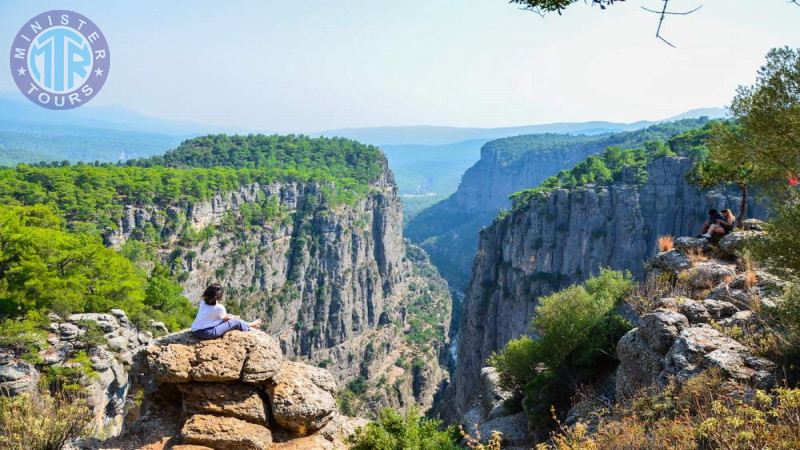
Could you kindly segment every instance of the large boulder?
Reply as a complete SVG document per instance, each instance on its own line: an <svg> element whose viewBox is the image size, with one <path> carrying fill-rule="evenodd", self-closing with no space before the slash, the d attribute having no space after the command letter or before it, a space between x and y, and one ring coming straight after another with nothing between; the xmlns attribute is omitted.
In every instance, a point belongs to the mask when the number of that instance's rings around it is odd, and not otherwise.
<svg viewBox="0 0 800 450"><path fill-rule="evenodd" d="M239 383L183 383L179 385L182 395L184 412L191 414L217 414L229 416L258 424L267 425L266 407L257 388Z"/></svg>
<svg viewBox="0 0 800 450"><path fill-rule="evenodd" d="M273 415L277 423L283 428L298 432L305 432L318 430L327 424L334 416L337 410L334 397L335 391L335 382L331 374L323 369L300 363L286 362L267 388Z"/></svg>
<svg viewBox="0 0 800 450"><path fill-rule="evenodd" d="M649 263L654 267L670 273L677 274L692 267L692 262L688 256L678 251L672 250L673 251L664 252L657 254Z"/></svg>
<svg viewBox="0 0 800 450"><path fill-rule="evenodd" d="M234 450L263 450L269 448L272 442L272 434L268 428L231 417L226 417L211 415L194 415L187 420L181 431L181 436L184 443L205 446L217 449Z"/></svg>
<svg viewBox="0 0 800 450"><path fill-rule="evenodd" d="M689 321L685 315L666 309L659 309L642 317L637 331L647 342L652 349L663 355L667 352L679 335L682 330L689 327Z"/></svg>
<svg viewBox="0 0 800 450"><path fill-rule="evenodd" d="M220 339L201 341L194 338L189 331L185 331L164 337L147 347L142 353L145 365L144 369L149 372L157 383L183 383L192 381L209 382L223 382L230 381L259 382L268 381L277 373L283 359L283 354L276 339L260 331L241 332L237 331L228 332Z"/></svg>
<svg viewBox="0 0 800 450"><path fill-rule="evenodd" d="M617 370L616 379L616 397L618 401L631 397L639 390L652 384L663 370L664 366L664 356L652 348L648 342L637 329L633 329L624 335L617 344L616 350L620 363Z"/></svg>
<svg viewBox="0 0 800 450"><path fill-rule="evenodd" d="M741 251L750 243L754 241L766 239L767 232L762 231L735 231L720 239L719 244L719 248L726 253L732 256L738 256Z"/></svg>
<svg viewBox="0 0 800 450"><path fill-rule="evenodd" d="M686 236L684 237L679 237L674 239L673 243L674 249L682 253L701 252L708 254L708 252L712 251L714 247L708 239L691 237Z"/></svg>
<svg viewBox="0 0 800 450"><path fill-rule="evenodd" d="M26 362L16 358L12 352L0 349L0 395L14 396L35 391L40 377L36 368Z"/></svg>

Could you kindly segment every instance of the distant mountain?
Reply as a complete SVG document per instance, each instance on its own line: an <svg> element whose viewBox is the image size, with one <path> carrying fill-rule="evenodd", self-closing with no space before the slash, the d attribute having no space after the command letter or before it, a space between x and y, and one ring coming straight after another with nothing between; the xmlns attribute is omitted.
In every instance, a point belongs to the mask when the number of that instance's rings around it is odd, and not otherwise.
<svg viewBox="0 0 800 450"><path fill-rule="evenodd" d="M26 132L39 131L49 131L59 134L73 134L77 132L86 134L86 130L108 130L135 131L156 134L187 136L224 132L231 133L246 133L248 130L232 127L223 127L186 122L180 122L146 116L119 105L99 106L89 105L71 110L61 111L53 111L38 106L14 93L2 93L0 97L0 131Z"/></svg>
<svg viewBox="0 0 800 450"><path fill-rule="evenodd" d="M408 145L412 144L433 145L440 145L471 140L490 140L512 136L547 133L596 135L610 132L633 131L664 122L706 116L712 119L726 117L726 111L721 108L701 108L691 110L669 118L655 121L639 121L631 123L623 123L600 121L555 123L512 127L484 128L451 127L426 125L414 126L393 126L337 129L314 133L310 136L345 137L364 143L376 145Z"/></svg>

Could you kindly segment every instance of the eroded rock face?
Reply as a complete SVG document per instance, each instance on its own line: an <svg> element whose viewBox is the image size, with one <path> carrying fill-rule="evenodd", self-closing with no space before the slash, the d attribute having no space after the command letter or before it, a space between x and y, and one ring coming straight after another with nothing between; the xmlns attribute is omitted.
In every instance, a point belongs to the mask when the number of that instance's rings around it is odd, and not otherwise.
<svg viewBox="0 0 800 450"><path fill-rule="evenodd" d="M185 443L206 446L217 449L244 450L267 450L272 442L272 434L268 428L231 417L224 417L212 415L194 415L187 420L181 432L181 437Z"/></svg>
<svg viewBox="0 0 800 450"><path fill-rule="evenodd" d="M617 344L617 352L620 362L617 373L617 401L627 398L643 387L663 385L673 380L680 383L709 369L718 370L722 376L745 385L766 388L775 382L775 363L757 355L756 351L722 332L734 326L754 326L754 312L748 309L753 305L761 303L760 296L768 293L774 295L782 284L772 276L755 271L740 272L735 264L711 258L677 274L677 279L695 298L664 298L655 302L659 309L642 317L637 328L628 332ZM700 283L694 277L703 278L703 286L712 289L696 289Z"/></svg>
<svg viewBox="0 0 800 450"><path fill-rule="evenodd" d="M449 397L453 421L465 413L478 395L481 369L492 352L499 350L509 341L527 333L529 324L535 313L539 298L586 279L601 266L619 270L628 270L638 279L645 279L644 262L655 256L663 274L678 273L692 267L691 257L677 250L656 256L655 242L662 235L682 236L698 234L708 208L736 208L738 200L734 191L701 191L687 184L684 178L694 164L687 158L667 157L652 161L647 167L648 181L642 185L620 182L607 187L586 186L572 189L556 189L531 200L530 204L494 222L480 233L479 248L472 267L472 280L464 302L459 333L458 363ZM764 209L755 204L751 211L754 215L762 215Z"/></svg>
<svg viewBox="0 0 800 450"><path fill-rule="evenodd" d="M270 380L278 371L283 361L283 355L276 339L262 332L243 332L235 331L229 332L219 339L200 341L193 337L190 332L186 331L164 337L143 350L140 356L145 369L156 383L218 382L234 381L259 382Z"/></svg>
<svg viewBox="0 0 800 450"><path fill-rule="evenodd" d="M84 367L85 372L90 375L78 380L85 392L87 401L93 412L93 425L112 435L120 431L125 410L129 403L127 396L130 386L127 365L132 362L134 354L154 338L151 333L138 331L131 323L123 311L114 309L108 314L73 314L65 319L53 313L48 315L49 322L47 341L48 346L38 354L41 363L33 365L20 360L13 349L0 348L0 395L14 395L35 390L42 373L51 368L70 367L79 364L73 360L83 351L89 359L90 366ZM85 336L90 325L100 331L101 337L96 337L97 341L89 342Z"/></svg>
<svg viewBox="0 0 800 450"><path fill-rule="evenodd" d="M280 371L267 389L272 407L272 413L277 423L284 428L294 431L315 431L323 427L332 419L336 409L336 403L334 398L335 384L332 376L325 370L299 363L287 362L282 366Z"/></svg>
<svg viewBox="0 0 800 450"><path fill-rule="evenodd" d="M180 444L204 446L217 449L268 449L274 434L284 441L281 448L316 448L304 446L316 443L322 448L344 448L344 440L358 426L363 426L364 420L344 417L339 414L335 399L337 384L331 373L324 369L296 362L286 361L276 339L261 331L254 330L249 332L231 331L218 339L199 341L187 331L173 334L154 341L137 355L133 371L137 384L144 393L141 415L128 429L145 430L153 428L161 421L178 421L173 428L180 430ZM176 406L182 414L170 412Z"/></svg>

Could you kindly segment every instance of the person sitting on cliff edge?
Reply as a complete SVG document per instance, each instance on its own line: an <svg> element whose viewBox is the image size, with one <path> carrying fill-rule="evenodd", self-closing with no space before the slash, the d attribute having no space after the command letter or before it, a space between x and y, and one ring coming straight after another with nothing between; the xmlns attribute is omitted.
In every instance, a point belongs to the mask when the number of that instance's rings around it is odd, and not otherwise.
<svg viewBox="0 0 800 450"><path fill-rule="evenodd" d="M697 238L704 237L706 233L708 233L710 226L717 224L718 220L722 219L722 215L715 209L710 209L708 212L708 220L704 224L701 231L697 236Z"/></svg>
<svg viewBox="0 0 800 450"><path fill-rule="evenodd" d="M227 313L225 307L220 303L223 296L223 288L219 283L215 283L208 286L202 295L202 301L199 306L197 316L191 326L192 333L197 339L206 340L220 338L226 333L231 330L235 330L248 331L252 328L258 328L262 324L260 319L253 322L247 323L237 316L233 315Z"/></svg>
<svg viewBox="0 0 800 450"><path fill-rule="evenodd" d="M722 218L716 221L716 223L711 225L704 237L710 238L714 236L725 236L733 230L736 219L732 212L728 209L722 209Z"/></svg>

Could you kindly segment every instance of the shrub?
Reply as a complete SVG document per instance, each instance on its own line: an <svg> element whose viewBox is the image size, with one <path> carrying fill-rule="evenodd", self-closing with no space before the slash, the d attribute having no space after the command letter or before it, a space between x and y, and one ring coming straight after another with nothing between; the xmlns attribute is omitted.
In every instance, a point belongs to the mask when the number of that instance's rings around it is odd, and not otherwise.
<svg viewBox="0 0 800 450"><path fill-rule="evenodd" d="M593 381L610 368L608 363L613 362L616 343L622 335L631 328L631 324L616 312L616 307L634 289L630 275L603 269L600 274L585 281L583 285L574 285L549 296L542 298L531 323L531 329L539 338L535 340L528 336L509 341L500 352L494 352L488 362L497 369L503 386L518 393L524 391L526 396L525 409L534 426L545 424L549 416L550 406L570 397L563 393L573 391L581 382Z"/></svg>
<svg viewBox="0 0 800 450"><path fill-rule="evenodd" d="M659 236L657 243L660 252L667 252L673 250L674 247L673 242L673 236L669 235Z"/></svg>
<svg viewBox="0 0 800 450"><path fill-rule="evenodd" d="M47 322L46 318L41 314L35 311L29 311L27 315L24 319L10 319L0 322L0 346L10 348L16 352L23 354L23 358L31 362L36 362L39 351L46 349L49 346L46 340L48 335L43 329Z"/></svg>
<svg viewBox="0 0 800 450"><path fill-rule="evenodd" d="M442 421L423 418L419 417L417 409L413 408L404 416L391 408L382 411L379 415L378 419L357 430L348 440L352 450L452 450L464 448L458 445L460 437L457 429L453 425L441 430Z"/></svg>
<svg viewBox="0 0 800 450"><path fill-rule="evenodd" d="M0 397L0 447L11 450L45 450L60 449L73 440L82 436L92 418L92 412L84 399L65 395L53 396L43 393L26 393L16 397Z"/></svg>

